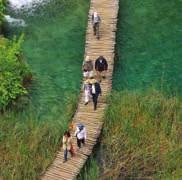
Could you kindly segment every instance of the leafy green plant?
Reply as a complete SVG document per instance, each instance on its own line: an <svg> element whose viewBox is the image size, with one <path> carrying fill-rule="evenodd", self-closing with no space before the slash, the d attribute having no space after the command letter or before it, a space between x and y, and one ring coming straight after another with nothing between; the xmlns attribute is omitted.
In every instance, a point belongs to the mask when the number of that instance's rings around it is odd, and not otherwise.
<svg viewBox="0 0 182 180"><path fill-rule="evenodd" d="M2 109L6 108L9 103L17 99L17 97L22 95L27 94L27 90L23 87L23 82L27 75L30 75L30 70L27 64L20 58L21 50L21 45L23 41L24 35L21 35L19 39L18 40L15 36L11 41L4 38L0 38L0 55L1 53L0 60L0 109Z"/></svg>

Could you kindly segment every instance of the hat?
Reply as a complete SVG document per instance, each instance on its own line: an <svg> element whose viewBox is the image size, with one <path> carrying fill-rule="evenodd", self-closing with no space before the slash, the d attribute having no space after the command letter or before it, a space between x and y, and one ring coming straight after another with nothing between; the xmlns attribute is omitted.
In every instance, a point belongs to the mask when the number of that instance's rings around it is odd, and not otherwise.
<svg viewBox="0 0 182 180"><path fill-rule="evenodd" d="M85 61L89 61L90 59L90 57L88 56L86 56Z"/></svg>
<svg viewBox="0 0 182 180"><path fill-rule="evenodd" d="M93 84L97 82L97 80L95 79L90 79L90 84Z"/></svg>
<svg viewBox="0 0 182 180"><path fill-rule="evenodd" d="M90 79L86 79L84 82L84 83L89 84L90 83Z"/></svg>

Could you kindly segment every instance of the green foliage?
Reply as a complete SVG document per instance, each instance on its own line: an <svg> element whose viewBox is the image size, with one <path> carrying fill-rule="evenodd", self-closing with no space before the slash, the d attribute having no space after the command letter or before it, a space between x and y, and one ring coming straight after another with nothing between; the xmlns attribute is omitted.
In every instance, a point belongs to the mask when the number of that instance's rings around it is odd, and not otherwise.
<svg viewBox="0 0 182 180"><path fill-rule="evenodd" d="M104 161L105 172L103 177L107 178L112 177L116 180L118 177L127 178L153 177L162 179L171 178L178 178L182 176L181 166L182 164L182 142L181 140L182 124L181 118L182 110L181 111L182 103L178 98L174 97L168 98L156 91L149 92L145 94L133 93L125 91L127 92L114 92L109 100L109 107L105 115L105 124L103 134Z"/></svg>
<svg viewBox="0 0 182 180"><path fill-rule="evenodd" d="M2 179L35 179L44 171L54 158L55 153L60 146L61 139L62 135L67 128L68 122L70 121L74 111L76 107L77 97L70 92L68 95L69 97L65 105L65 114L57 119L52 119L48 121L40 121L36 119L36 113L30 109L28 110L30 111L29 115L25 117L23 121L17 121L17 114L11 114L7 112L5 118L1 119L0 134L0 150L1 154L0 159L0 180L2 176ZM19 115L22 116L22 114Z"/></svg>
<svg viewBox="0 0 182 180"><path fill-rule="evenodd" d="M23 36L22 34L18 40L15 38L11 41L7 40L3 38L0 39L0 55L1 53L0 60L0 109L4 109L11 101L16 99L18 96L23 95L27 93L27 91L23 86L23 81L27 74L31 73L30 72L28 65L20 58L21 50L21 45L23 41Z"/></svg>
<svg viewBox="0 0 182 180"><path fill-rule="evenodd" d="M4 0L0 0L0 26L1 26L3 19L4 5Z"/></svg>
<svg viewBox="0 0 182 180"><path fill-rule="evenodd" d="M99 178L99 166L97 164L96 160L94 160L94 157L90 157L92 158L88 159L86 164L79 175L77 179L80 180L98 180Z"/></svg>

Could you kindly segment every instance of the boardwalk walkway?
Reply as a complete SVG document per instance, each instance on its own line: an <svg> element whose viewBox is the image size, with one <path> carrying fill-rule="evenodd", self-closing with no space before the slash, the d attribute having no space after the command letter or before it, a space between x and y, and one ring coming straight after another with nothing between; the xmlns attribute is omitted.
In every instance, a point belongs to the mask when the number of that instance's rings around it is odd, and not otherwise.
<svg viewBox="0 0 182 180"><path fill-rule="evenodd" d="M81 92L80 99L77 110L73 119L73 122L76 123L81 122L86 126L87 130L87 136L86 145L78 152L76 156L70 159L65 163L63 164L63 150L58 151L55 159L51 165L48 168L41 178L43 180L70 180L76 178L86 161L88 157L92 152L93 148L96 143L101 131L103 124L103 119L104 111L106 107L106 96L110 93L112 84L112 76L114 60L115 37L118 9L119 6L118 3L119 0L91 0L89 15L88 26L87 30L86 39L85 56L89 55L92 60L95 60L98 56L103 55L107 59L108 63L108 71L107 78L102 81L101 85L102 91L102 95L99 99L98 103L98 107L96 111L93 110L93 104L91 103L85 106L83 102L83 92ZM102 19L100 31L101 38L98 41L93 34L92 27L90 21L90 15L95 9Z"/></svg>

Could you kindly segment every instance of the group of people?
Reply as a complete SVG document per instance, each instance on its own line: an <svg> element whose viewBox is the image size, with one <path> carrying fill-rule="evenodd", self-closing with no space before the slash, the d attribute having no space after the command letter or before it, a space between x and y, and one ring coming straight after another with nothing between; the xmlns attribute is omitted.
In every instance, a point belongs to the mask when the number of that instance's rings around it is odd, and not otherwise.
<svg viewBox="0 0 182 180"><path fill-rule="evenodd" d="M84 105L86 105L89 103L90 99L92 99L95 111L97 108L97 104L98 98L102 93L101 87L100 84L102 80L106 78L106 73L108 69L108 65L107 61L103 56L99 56L95 61L95 63L91 60L89 56L86 56L86 57L83 63L82 68L84 80L83 86L84 94ZM72 158L75 154L75 149L73 146L73 141L71 136L70 131L66 131L64 134L62 142L63 144L64 155L64 159L63 163L67 161L68 153L69 152ZM83 124L79 123L75 129L72 123L70 128L69 129L71 130L76 129L74 135L77 139L77 147L80 149L83 144L84 146L86 138L87 135L85 126ZM92 13L92 20L94 36L95 34L99 40L99 25L101 21L101 18L99 17L97 12Z"/></svg>
<svg viewBox="0 0 182 180"><path fill-rule="evenodd" d="M82 66L84 81L83 85L84 95L84 103L86 106L89 102L91 98L92 98L94 106L94 110L98 109L97 108L97 102L99 95L103 94L102 93L100 83L102 81L102 77L104 80L106 76L106 72L108 68L108 65L106 60L103 56L99 56L95 61L95 65L96 77L95 79L94 69L94 65L92 61L89 56L86 56Z"/></svg>
<svg viewBox="0 0 182 180"><path fill-rule="evenodd" d="M66 131L64 134L62 142L63 144L64 155L64 159L63 163L67 161L68 157L68 153L70 153L72 158L73 157L75 156L75 149L73 145L73 141L71 135L69 131ZM74 135L75 137L76 135L77 141L77 147L80 149L82 145L86 144L85 143L87 133L86 135L86 129L83 124L79 123L76 128ZM74 129L73 124L71 124L70 130L73 130Z"/></svg>

